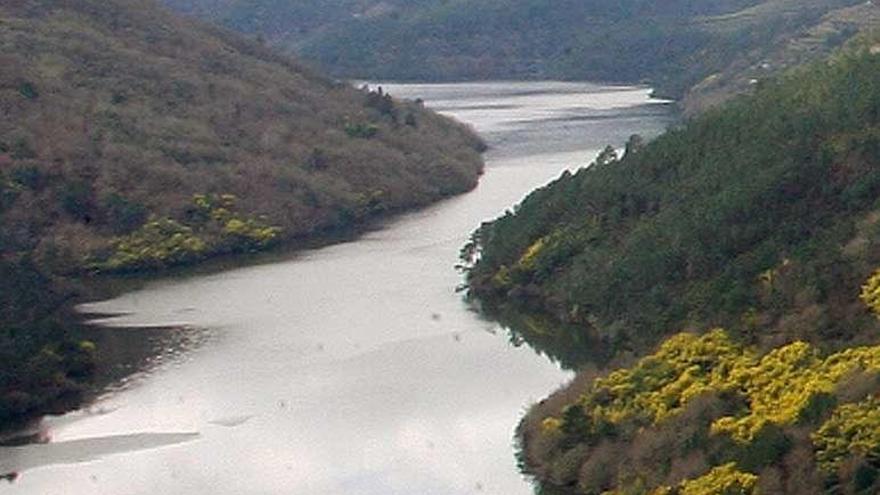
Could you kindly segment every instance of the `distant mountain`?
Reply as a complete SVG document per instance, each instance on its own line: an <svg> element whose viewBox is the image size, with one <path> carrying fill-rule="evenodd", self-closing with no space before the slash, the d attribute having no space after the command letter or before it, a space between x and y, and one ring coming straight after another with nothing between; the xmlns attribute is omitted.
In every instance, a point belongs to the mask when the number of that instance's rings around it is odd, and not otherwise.
<svg viewBox="0 0 880 495"><path fill-rule="evenodd" d="M31 409L65 388L54 381L38 384L43 391L28 395L29 365L41 368L34 380L54 376L65 352L57 346L59 331L39 330L36 322L55 309L66 296L55 278L95 271L136 271L194 262L222 253L259 250L274 243L356 224L373 216L425 204L474 187L482 170L481 142L468 128L424 109L419 103L397 101L379 91L359 90L304 69L298 62L225 30L178 17L149 0L20 0L0 3L0 273L4 274L0 304L0 420Z"/></svg>
<svg viewBox="0 0 880 495"><path fill-rule="evenodd" d="M624 0L614 2L602 0L424 0L412 2L393 0L165 0L172 6L266 40L270 44L290 49L337 76L382 79L448 80L529 78L599 80L625 82L650 82L663 95L681 98L697 85L699 91L685 102L695 110L749 89L750 80L778 69L776 56L795 40L813 40L820 44L818 52L837 47L871 22L877 8L860 0L726 0L713 2ZM805 58L819 53L810 50L798 53ZM848 7L861 6L856 15Z"/></svg>

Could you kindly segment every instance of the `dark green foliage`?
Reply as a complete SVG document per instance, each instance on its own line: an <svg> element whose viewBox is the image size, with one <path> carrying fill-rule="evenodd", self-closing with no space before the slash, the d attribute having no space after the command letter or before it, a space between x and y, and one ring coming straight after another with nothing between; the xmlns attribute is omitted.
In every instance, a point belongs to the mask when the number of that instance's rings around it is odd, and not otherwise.
<svg viewBox="0 0 880 495"><path fill-rule="evenodd" d="M372 124L364 123L358 123L354 124L347 124L345 127L345 131L348 136L354 138L369 139L375 136L379 131L378 127Z"/></svg>
<svg viewBox="0 0 880 495"><path fill-rule="evenodd" d="M29 82L22 82L19 87L19 93L26 98L32 100L38 98L39 94L37 90L33 84Z"/></svg>
<svg viewBox="0 0 880 495"><path fill-rule="evenodd" d="M608 152L592 167L564 177L528 196L514 211L483 227L474 235L481 257L468 276L475 295L491 300L511 299L522 307L538 307L560 320L583 323L611 339L621 327L630 341L646 345L689 324L720 325L744 331L750 310L771 322L787 312L798 312L815 303L834 318L811 318L791 336L851 335L864 312L850 310L871 259L847 257L840 248L857 235L857 223L874 208L879 193L877 139L880 122L880 58L863 51L800 70L766 86L756 96L741 99L672 131L616 162Z"/></svg>
<svg viewBox="0 0 880 495"><path fill-rule="evenodd" d="M597 435L589 421L582 405L578 404L574 404L567 407L563 412L561 429L567 441L565 448L571 448L580 443L591 443L596 439Z"/></svg>
<svg viewBox="0 0 880 495"><path fill-rule="evenodd" d="M126 234L136 229L144 223L148 216L148 210L144 205L130 200L116 193L111 193L104 198L102 202L102 206L107 215L107 223L114 234Z"/></svg>
<svg viewBox="0 0 880 495"><path fill-rule="evenodd" d="M766 424L748 445L737 447L734 457L738 465L746 471L756 472L762 468L779 462L786 453L790 450L793 443L782 428L771 424Z"/></svg>
<svg viewBox="0 0 880 495"><path fill-rule="evenodd" d="M862 464L857 469L853 478L853 486L857 494L858 493L864 493L875 485L878 478L878 469L872 465L866 464Z"/></svg>
<svg viewBox="0 0 880 495"><path fill-rule="evenodd" d="M808 403L801 412L799 420L799 424L814 425L818 425L820 421L827 417L837 404L837 398L834 394L828 393L818 393L813 395Z"/></svg>
<svg viewBox="0 0 880 495"><path fill-rule="evenodd" d="M32 190L40 189L44 184L44 178L42 173L37 166L30 165L16 167L10 174L12 181Z"/></svg>
<svg viewBox="0 0 880 495"><path fill-rule="evenodd" d="M63 211L75 219L84 223L90 223L92 219L92 212L94 208L93 201L94 193L91 185L81 179L65 184L59 194L59 199Z"/></svg>
<svg viewBox="0 0 880 495"><path fill-rule="evenodd" d="M0 259L0 364L0 426L14 420L20 420L28 415L44 411L61 398L75 396L83 391L84 383L94 371L95 347L90 343L77 341L53 314L66 297L63 293L59 293L51 279L39 271L35 264L27 258L15 259Z"/></svg>

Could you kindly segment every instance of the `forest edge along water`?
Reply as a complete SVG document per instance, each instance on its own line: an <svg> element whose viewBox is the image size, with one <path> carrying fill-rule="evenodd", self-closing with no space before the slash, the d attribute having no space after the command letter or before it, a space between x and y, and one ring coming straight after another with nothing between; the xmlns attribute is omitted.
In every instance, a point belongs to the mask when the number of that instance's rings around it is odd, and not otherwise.
<svg viewBox="0 0 880 495"><path fill-rule="evenodd" d="M154 281L113 299L80 306L84 313L108 315L95 321L109 349L118 354L118 364L137 364L86 408L68 415L43 418L30 443L0 448L0 471L17 474L3 489L13 493L129 493L339 493L378 494L529 493L532 489L516 469L512 432L526 407L572 376L559 362L525 348L502 326L481 316L454 291L462 280L455 268L460 250L475 227L510 208L528 192L568 170L587 165L608 143L619 147L634 133L651 139L673 120L669 106L650 98L649 88L553 82L493 82L425 85L382 84L383 90L399 98L422 99L427 106L474 126L489 145L484 176L475 191L391 220L351 241L273 258L266 262ZM155 327L182 329L153 333Z"/></svg>

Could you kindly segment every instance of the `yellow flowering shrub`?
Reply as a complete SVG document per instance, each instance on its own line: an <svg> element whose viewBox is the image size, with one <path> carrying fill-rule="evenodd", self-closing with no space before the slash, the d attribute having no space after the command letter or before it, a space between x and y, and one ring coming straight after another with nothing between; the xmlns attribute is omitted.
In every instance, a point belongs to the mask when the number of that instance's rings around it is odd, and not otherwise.
<svg viewBox="0 0 880 495"><path fill-rule="evenodd" d="M681 495L751 495L755 493L758 479L756 475L738 470L735 463L729 463L713 469L704 476L691 480L684 481L677 492Z"/></svg>
<svg viewBox="0 0 880 495"><path fill-rule="evenodd" d="M542 433L547 434L555 433L560 431L562 425L562 421L558 418L553 417L549 417L544 419L541 423L541 429Z"/></svg>
<svg viewBox="0 0 880 495"><path fill-rule="evenodd" d="M529 246L519 260L517 264L517 268L528 270L533 269L536 257L540 254L546 243L546 237L542 237Z"/></svg>
<svg viewBox="0 0 880 495"><path fill-rule="evenodd" d="M505 265L502 265L491 279L494 287L499 290L506 289L512 286L512 281L510 271Z"/></svg>
<svg viewBox="0 0 880 495"><path fill-rule="evenodd" d="M647 495L754 495L758 493L757 488L758 476L751 473L741 471L737 468L736 463L729 463L714 468L704 475L700 477L684 481L675 487L661 486L649 491L638 486L606 491L601 495L629 495L635 493Z"/></svg>
<svg viewBox="0 0 880 495"><path fill-rule="evenodd" d="M833 413L831 417L811 436L816 450L816 456L819 468L827 473L832 473L838 468L842 461L851 455L867 455L877 452L880 447L880 400L873 397L858 403L841 405Z"/></svg>
<svg viewBox="0 0 880 495"><path fill-rule="evenodd" d="M747 414L737 418L725 417L716 420L712 426L713 433L729 433L736 441L747 442L767 423L782 425L794 423L800 416L804 409L818 393L832 393L841 379L857 370L867 371L880 369L880 346L851 348L822 359L814 348L804 342L796 342L775 350L764 356L757 365L739 368L730 378L748 399L750 406Z"/></svg>
<svg viewBox="0 0 880 495"><path fill-rule="evenodd" d="M772 461L756 460L755 455L775 456L771 449L788 447L767 446L768 436L780 431L777 427L799 423L808 424L826 417L840 398L835 392L849 377L880 372L880 345L855 347L825 356L807 342L796 342L776 348L762 356L732 341L723 330L715 330L704 335L680 334L665 341L655 353L643 358L630 368L617 370L605 377L594 380L587 392L564 410L561 419L547 418L542 432L563 435L562 448L584 442L596 446L609 436L619 441L623 435L638 435L644 428L654 426L683 411L694 398L707 392L735 400L724 401L728 415L714 418L709 431L717 435L726 435L739 444L730 458L763 466ZM874 466L880 455L880 397L871 397L859 403L839 405L811 436L819 469L829 475L834 474L853 455L868 458ZM646 487L641 479L608 492L603 495L745 495L757 493L757 475L738 470L736 462L714 467L704 476L686 481L677 486ZM880 274L879 270L863 288L862 299L880 316Z"/></svg>
<svg viewBox="0 0 880 495"><path fill-rule="evenodd" d="M754 352L733 342L723 330L715 330L704 335L680 334L665 341L656 353L642 359L632 368L618 370L603 378L596 379L589 390L577 403L584 412L586 424L595 426L605 424L620 425L626 423L646 426L659 423L683 410L692 399L707 392L732 392L742 395L750 406L738 414L719 418L712 423L711 432L717 434L727 434L740 443L749 443L766 424L785 425L796 423L818 394L831 394L843 378L858 370L880 370L880 346L851 348L823 359L819 352L806 342L796 342L776 349L759 358Z"/></svg>
<svg viewBox="0 0 880 495"><path fill-rule="evenodd" d="M880 315L880 270L878 270L870 277L862 287L860 298L875 314Z"/></svg>
<svg viewBox="0 0 880 495"><path fill-rule="evenodd" d="M640 360L633 368L615 371L606 377L595 380L591 390L580 400L593 423L605 421L615 424L632 421L643 424L657 423L682 410L689 401L703 393L725 388L731 372L749 362L751 353L732 341L723 330L715 330L701 336L684 333L675 336L664 342L656 353Z"/></svg>
<svg viewBox="0 0 880 495"><path fill-rule="evenodd" d="M259 219L242 216L234 212L237 199L234 195L194 195L193 200L194 209L188 226L173 219L153 217L137 230L127 235L114 239L111 243L112 253L105 259L90 266L99 271L128 271L159 268L167 266L188 263L213 254L235 251L255 250L265 248L277 239L282 229L267 225Z"/></svg>
<svg viewBox="0 0 880 495"><path fill-rule="evenodd" d="M207 246L204 240L193 233L192 229L169 218L152 218L136 231L126 236L118 238L112 243L113 253L107 260L98 265L98 269L111 271L155 268L187 262L197 259L206 253Z"/></svg>

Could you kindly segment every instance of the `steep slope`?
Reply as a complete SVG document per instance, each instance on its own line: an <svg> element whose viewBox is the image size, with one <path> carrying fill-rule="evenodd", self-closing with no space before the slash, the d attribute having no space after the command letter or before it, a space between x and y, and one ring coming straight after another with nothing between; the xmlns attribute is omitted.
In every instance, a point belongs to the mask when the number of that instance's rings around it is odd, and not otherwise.
<svg viewBox="0 0 880 495"><path fill-rule="evenodd" d="M859 0L730 0L715 2L625 0L618 2L601 1L491 0L482 2L427 0L417 2L362 0L306 1L274 0L228 0L223 7L199 11L195 13L294 50L336 75L375 78L440 80L510 78L558 78L652 83L660 94L677 98L708 77L745 79L746 85L723 84L726 92L704 83L698 99L690 99L696 109L727 96L733 87L739 92L748 91L752 74L743 77L746 67L762 67L760 78L776 67L765 60L789 40L802 38L836 10L865 3ZM850 37L858 23L842 27L822 39L834 48ZM190 11L206 6L204 0L168 0Z"/></svg>
<svg viewBox="0 0 880 495"><path fill-rule="evenodd" d="M278 227L280 237L295 237L355 221L376 213L421 204L474 187L481 168L478 139L465 128L409 103L396 102L379 93L365 93L313 74L259 46L209 28L171 17L148 2L18 2L0 7L2 60L0 98L5 118L0 123L4 227L0 241L3 250L65 254L64 264L71 269L114 236L137 230L150 215L186 223L202 205L193 203L194 195L208 195L209 206L231 208L244 219L259 216L265 224Z"/></svg>
<svg viewBox="0 0 880 495"><path fill-rule="evenodd" d="M603 154L592 167L562 177L527 197L514 211L480 228L466 252L476 260L468 275L473 292L489 302L542 310L560 321L587 327L620 348L649 346L667 331L721 325L766 342L803 338L819 341L828 338L852 337L863 328L866 315L853 298L863 280L878 261L875 201L880 188L876 131L880 118L880 87L876 83L880 62L874 48L862 47L857 55L841 55L831 62L808 66L762 88L756 96L740 99L672 131L643 147L634 141L619 161L613 152Z"/></svg>
<svg viewBox="0 0 880 495"><path fill-rule="evenodd" d="M880 442L877 428L880 423L877 394L880 389L880 346L858 346L838 352L822 352L805 342L795 342L761 353L735 342L721 329L702 335L682 334L672 337L651 354L629 366L559 392L530 411L520 428L526 470L541 479L548 493L663 495L818 495L824 493L878 493L880 468L876 455Z"/></svg>
<svg viewBox="0 0 880 495"><path fill-rule="evenodd" d="M63 328L43 321L72 293L59 277L91 272L154 269L198 261L217 254L261 249L273 243L352 225L377 215L423 204L474 188L482 168L480 140L466 127L424 109L418 103L397 101L379 91L358 90L308 71L294 61L222 30L175 17L149 0L18 0L0 3L0 269L4 273L0 338L4 353L0 373L0 420L40 408L46 399L63 394L72 384L67 378L83 371L70 357L94 351L90 346L59 344L67 337Z"/></svg>
<svg viewBox="0 0 880 495"><path fill-rule="evenodd" d="M612 373L590 365L568 386L533 407L519 428L522 466L550 493L663 495L877 493L880 477L877 401L880 354L878 343L880 296L880 202L880 49L875 38L862 37L828 60L802 67L760 85L755 95L736 99L645 145L634 137L622 158L608 148L591 167L563 177L532 194L505 216L482 226L463 252L472 293L490 310L521 315L504 321L520 322L513 334L554 355L557 349L604 346ZM568 366L586 366L572 351L557 355Z"/></svg>
<svg viewBox="0 0 880 495"><path fill-rule="evenodd" d="M685 109L691 115L699 113L736 95L749 93L754 85L787 69L827 57L848 40L860 33L868 33L880 26L880 8L872 2L863 2L850 7L833 9L816 22L805 26L798 31L776 37L772 42L741 54L720 71L710 74L687 91L682 102Z"/></svg>

